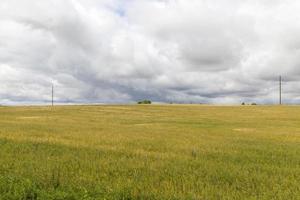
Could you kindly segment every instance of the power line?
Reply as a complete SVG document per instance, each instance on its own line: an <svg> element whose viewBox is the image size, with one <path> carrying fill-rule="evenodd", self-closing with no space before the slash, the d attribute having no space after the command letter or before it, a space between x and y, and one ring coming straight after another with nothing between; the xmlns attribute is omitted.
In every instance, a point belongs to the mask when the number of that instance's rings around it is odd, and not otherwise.
<svg viewBox="0 0 300 200"><path fill-rule="evenodd" d="M283 77L279 76L279 105L282 105L282 78Z"/></svg>
<svg viewBox="0 0 300 200"><path fill-rule="evenodd" d="M52 83L52 106L54 106L54 87Z"/></svg>

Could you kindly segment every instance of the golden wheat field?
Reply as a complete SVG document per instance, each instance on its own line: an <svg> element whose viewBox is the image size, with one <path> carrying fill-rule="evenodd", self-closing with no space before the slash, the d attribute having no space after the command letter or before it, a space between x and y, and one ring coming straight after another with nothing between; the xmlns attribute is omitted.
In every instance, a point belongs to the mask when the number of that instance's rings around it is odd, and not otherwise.
<svg viewBox="0 0 300 200"><path fill-rule="evenodd" d="M222 199L300 199L300 107L296 106L216 106L194 105L124 105L120 106L105 105L101 106L66 106L44 107L0 107L0 199L6 200L15 199L71 199L118 199L122 200L139 199L193 199L197 200Z"/></svg>

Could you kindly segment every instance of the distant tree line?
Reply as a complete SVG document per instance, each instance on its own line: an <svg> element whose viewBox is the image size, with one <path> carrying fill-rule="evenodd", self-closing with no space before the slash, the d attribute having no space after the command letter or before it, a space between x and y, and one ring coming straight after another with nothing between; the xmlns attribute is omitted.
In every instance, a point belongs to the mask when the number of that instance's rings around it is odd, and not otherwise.
<svg viewBox="0 0 300 200"><path fill-rule="evenodd" d="M257 105L257 103L253 103L247 104L244 102L243 101L241 105Z"/></svg>
<svg viewBox="0 0 300 200"><path fill-rule="evenodd" d="M139 101L136 103L141 104L151 104L153 103L149 100L141 100L143 101Z"/></svg>

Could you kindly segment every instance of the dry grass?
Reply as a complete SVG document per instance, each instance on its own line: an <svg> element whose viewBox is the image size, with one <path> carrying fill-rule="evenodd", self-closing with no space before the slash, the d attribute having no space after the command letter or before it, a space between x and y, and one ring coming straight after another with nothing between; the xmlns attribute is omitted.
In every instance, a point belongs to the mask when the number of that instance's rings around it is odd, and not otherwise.
<svg viewBox="0 0 300 200"><path fill-rule="evenodd" d="M0 199L300 199L300 106L249 106L241 107L201 106L193 105L141 106L75 106L43 107L0 107Z"/></svg>

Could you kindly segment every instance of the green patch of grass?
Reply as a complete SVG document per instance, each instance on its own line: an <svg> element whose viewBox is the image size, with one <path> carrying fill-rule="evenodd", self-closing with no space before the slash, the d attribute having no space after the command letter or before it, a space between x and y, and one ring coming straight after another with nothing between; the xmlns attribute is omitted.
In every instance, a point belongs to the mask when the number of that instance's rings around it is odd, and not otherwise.
<svg viewBox="0 0 300 200"><path fill-rule="evenodd" d="M190 105L148 106L74 106L42 107L0 107L0 199L152 199L300 199L300 107L284 106L227 107Z"/></svg>

